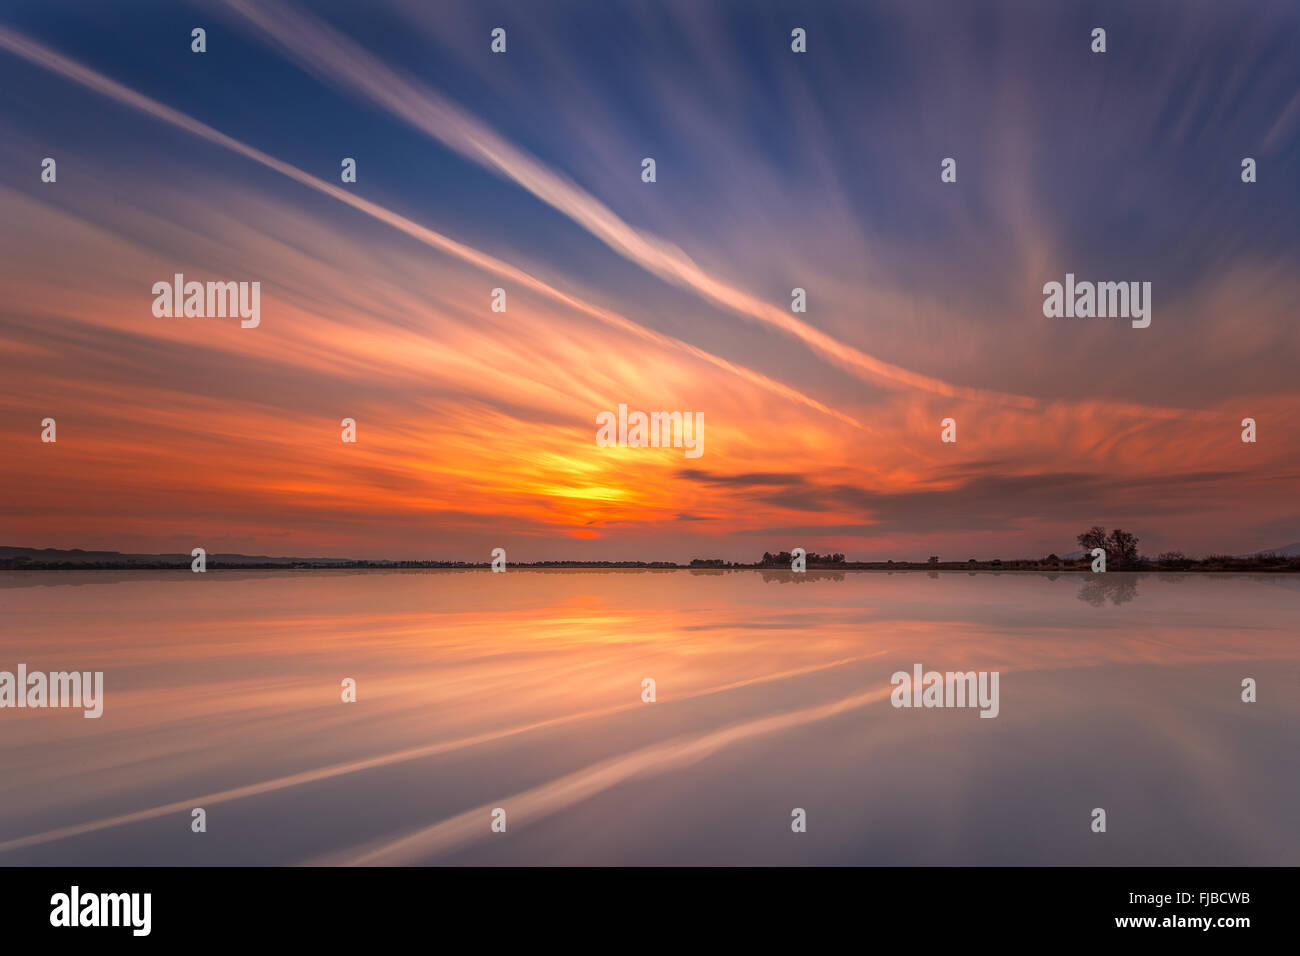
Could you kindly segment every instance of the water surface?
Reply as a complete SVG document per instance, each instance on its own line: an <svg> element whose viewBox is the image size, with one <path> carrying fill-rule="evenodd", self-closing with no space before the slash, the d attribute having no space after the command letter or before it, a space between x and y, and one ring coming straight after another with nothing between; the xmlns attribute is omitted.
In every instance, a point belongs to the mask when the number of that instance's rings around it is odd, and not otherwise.
<svg viewBox="0 0 1300 956"><path fill-rule="evenodd" d="M1300 641L1300 580L1292 576L1076 574L570 570L442 571L0 572L0 669L104 671L104 716L85 720L80 710L0 710L0 864L1300 864ZM982 720L974 709L894 709L890 675L919 663L930 670L1000 671L1000 716ZM191 833L191 808L206 809L207 833ZM1258 681L1258 702L1241 702L1244 677ZM807 833L791 832L792 809L807 811ZM342 703L340 682L357 681L357 703ZM1095 807L1107 811L1107 833L1089 829ZM506 810L506 833L490 831L493 809ZM642 702L644 678L655 680L656 702Z"/></svg>

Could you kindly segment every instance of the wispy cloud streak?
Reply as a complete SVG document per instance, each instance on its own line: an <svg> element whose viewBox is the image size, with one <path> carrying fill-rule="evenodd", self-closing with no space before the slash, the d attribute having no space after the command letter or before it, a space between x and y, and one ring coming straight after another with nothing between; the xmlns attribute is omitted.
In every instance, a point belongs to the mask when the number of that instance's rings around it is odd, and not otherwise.
<svg viewBox="0 0 1300 956"><path fill-rule="evenodd" d="M862 427L855 419L775 380L675 338L650 330L623 316L572 296L497 258L481 252L419 224L388 209L313 176L292 165L267 154L177 110L141 94L10 29L0 26L0 46L35 64L69 78L101 94L232 151L312 189L329 196L432 247L494 275L516 283L615 328L662 347L676 349L730 373L783 398L797 402L856 427Z"/></svg>
<svg viewBox="0 0 1300 956"><path fill-rule="evenodd" d="M1001 404L1026 410L1039 406L1035 398L958 385L894 365L840 341L785 311L709 274L677 246L625 222L614 211L572 181L554 171L433 90L404 77L325 24L278 4L223 0L313 72L337 85L348 83L383 108L466 157L511 180L580 225L619 254L661 278L691 290L730 312L781 330L844 369L867 381L914 388L948 397Z"/></svg>

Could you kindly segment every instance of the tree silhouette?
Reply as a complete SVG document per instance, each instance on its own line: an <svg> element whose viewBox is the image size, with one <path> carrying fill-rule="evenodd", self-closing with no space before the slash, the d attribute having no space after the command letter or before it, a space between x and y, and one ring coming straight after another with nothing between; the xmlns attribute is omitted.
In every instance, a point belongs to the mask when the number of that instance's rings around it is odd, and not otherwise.
<svg viewBox="0 0 1300 956"><path fill-rule="evenodd" d="M1077 536L1077 540L1081 547L1090 552L1097 547L1105 550L1108 566L1118 568L1136 565L1139 560L1137 536L1118 528L1113 530L1108 536L1103 526L1094 526L1086 532Z"/></svg>
<svg viewBox="0 0 1300 956"><path fill-rule="evenodd" d="M1135 564L1138 559L1138 539L1135 535L1118 528L1112 531L1107 541L1106 548L1108 560L1120 566L1129 566Z"/></svg>
<svg viewBox="0 0 1300 956"><path fill-rule="evenodd" d="M1107 543L1106 532L1104 528L1100 526L1093 526L1090 530L1077 536L1077 541L1081 548L1090 552L1095 548L1101 548L1106 551Z"/></svg>

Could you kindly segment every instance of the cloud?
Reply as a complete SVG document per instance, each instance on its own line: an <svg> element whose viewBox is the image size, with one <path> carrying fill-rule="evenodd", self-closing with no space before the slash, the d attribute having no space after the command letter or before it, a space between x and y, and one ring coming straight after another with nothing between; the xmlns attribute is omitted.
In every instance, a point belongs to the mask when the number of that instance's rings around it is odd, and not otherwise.
<svg viewBox="0 0 1300 956"><path fill-rule="evenodd" d="M557 173L436 92L398 73L333 29L282 4L224 0L322 79L363 95L454 150L519 184L544 202L573 219L615 251L663 279L691 289L716 306L783 331L841 367L869 381L919 389L944 396L1031 408L1038 403L1032 398L950 383L891 364L838 340L796 317L793 313L763 301L705 271L677 246L625 222L603 203L564 176Z"/></svg>

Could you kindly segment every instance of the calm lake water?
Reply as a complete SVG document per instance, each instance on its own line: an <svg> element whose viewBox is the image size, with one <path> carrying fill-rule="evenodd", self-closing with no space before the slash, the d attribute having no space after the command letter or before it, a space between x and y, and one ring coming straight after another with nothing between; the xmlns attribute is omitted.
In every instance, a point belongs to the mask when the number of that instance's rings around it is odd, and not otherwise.
<svg viewBox="0 0 1300 956"><path fill-rule="evenodd" d="M0 573L0 669L104 671L105 711L97 721L76 710L0 709L0 864L1300 864L1300 580L1293 576L755 572L516 571ZM927 670L1000 671L999 716L983 720L976 709L897 709L890 704L890 675L920 663ZM207 833L191 833L192 808L205 808ZM1107 833L1091 832L1093 807L1107 811ZM1258 682L1258 702L1241 702L1244 677ZM357 702L341 702L341 681L356 679ZM806 810L807 832L791 832L792 809ZM493 809L506 810L506 833L491 832ZM656 702L642 702L643 678L655 680Z"/></svg>

